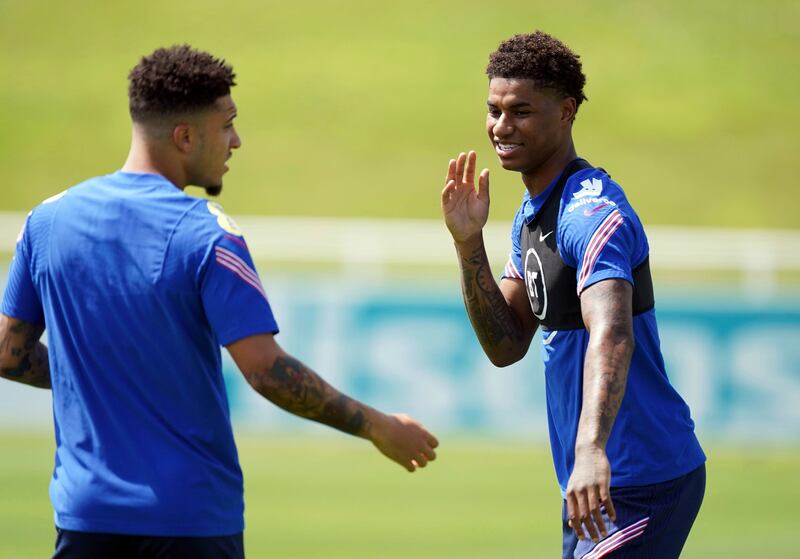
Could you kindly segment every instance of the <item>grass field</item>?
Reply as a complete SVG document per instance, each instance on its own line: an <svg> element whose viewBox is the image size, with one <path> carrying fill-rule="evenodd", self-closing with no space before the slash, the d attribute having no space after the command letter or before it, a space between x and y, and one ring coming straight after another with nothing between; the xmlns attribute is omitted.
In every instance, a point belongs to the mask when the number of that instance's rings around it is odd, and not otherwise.
<svg viewBox="0 0 800 559"><path fill-rule="evenodd" d="M560 557L559 500L548 452L543 447L505 442L443 440L439 460L427 469L410 476L372 451L366 443L342 437L292 440L251 435L238 437L246 486L246 550L250 558L365 558L473 559ZM800 497L800 486L794 481L800 465L800 451L710 448L706 500L683 555L684 559L721 558L784 557L794 543L794 509ZM0 434L0 559L48 558L53 542L52 511L46 494L53 451L47 435Z"/></svg>
<svg viewBox="0 0 800 559"><path fill-rule="evenodd" d="M516 175L501 172L484 134L486 82L483 72L489 52L511 34L542 28L566 40L583 57L589 102L581 108L575 130L578 152L607 169L621 182L646 223L795 228L800 225L792 199L796 177L795 155L800 147L800 104L793 101L800 86L800 73L791 70L800 51L800 3L790 0L741 1L697 0L652 3L629 0L580 0L554 5L543 0L508 0L500 5L479 1L411 0L400 3L252 0L224 3L209 0L44 2L40 0L0 0L0 71L4 77L0 95L0 161L4 185L0 209L26 210L46 197L86 177L116 170L124 161L130 132L126 108L126 74L139 57L158 46L186 42L218 53L236 66L239 85L233 92L240 108L239 130L245 144L233 160L221 201L232 214L416 217L438 217L438 196L448 159L462 149L477 148L480 163L493 169L493 219L509 220L523 192Z"/></svg>

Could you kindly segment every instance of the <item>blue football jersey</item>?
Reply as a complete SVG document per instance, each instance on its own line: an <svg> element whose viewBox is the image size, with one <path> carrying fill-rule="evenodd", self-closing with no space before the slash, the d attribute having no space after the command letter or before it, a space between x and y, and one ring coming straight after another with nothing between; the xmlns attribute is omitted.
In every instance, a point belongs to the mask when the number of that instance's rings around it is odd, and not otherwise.
<svg viewBox="0 0 800 559"><path fill-rule="evenodd" d="M160 175L119 172L84 182L42 203L30 213L17 245L1 312L22 320L47 326L56 442L55 466L49 488L57 526L66 530L164 536L221 536L243 531L243 483L229 415L229 408L222 374L220 346L251 335L279 331L241 231L217 204L187 195Z"/></svg>
<svg viewBox="0 0 800 559"><path fill-rule="evenodd" d="M660 348L655 309L651 308L632 317L635 347L629 370L625 394L606 447L612 473L612 486L633 486L653 484L679 477L695 469L705 461L705 456L694 433L694 426L688 406L669 382ZM555 231L557 252L564 264L575 269L577 290L575 296L599 281L614 278L633 283L633 272L649 255L648 242L642 225L620 186L601 169L590 168L578 171L567 180L559 203L557 227ZM550 330L543 327L541 331L550 442L559 485L564 493L574 465L574 449L582 405L583 369L590 333L584 328ZM502 277L524 281L521 238L523 227L534 219L556 187L557 179L544 191L532 199L527 192L512 224L512 249Z"/></svg>

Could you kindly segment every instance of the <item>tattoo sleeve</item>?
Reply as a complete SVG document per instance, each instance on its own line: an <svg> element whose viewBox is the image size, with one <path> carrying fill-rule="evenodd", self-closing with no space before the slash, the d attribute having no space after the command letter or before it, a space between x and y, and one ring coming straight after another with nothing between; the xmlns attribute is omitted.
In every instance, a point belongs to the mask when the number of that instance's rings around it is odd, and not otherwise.
<svg viewBox="0 0 800 559"><path fill-rule="evenodd" d="M581 298L582 314L590 336L584 363L583 383L583 401L576 445L587 444L605 447L624 395L630 362L634 347L632 323L632 288L625 280L607 280L596 284L585 291Z"/></svg>
<svg viewBox="0 0 800 559"><path fill-rule="evenodd" d="M509 305L492 274L482 239L478 244L468 247L457 247L461 274L462 292L466 309L474 330L487 356L497 365L511 364L521 358L527 351L533 332L526 332L519 318Z"/></svg>
<svg viewBox="0 0 800 559"><path fill-rule="evenodd" d="M47 348L39 340L44 330L42 326L29 323L0 314L0 376L6 379L40 388L51 389L49 362Z"/></svg>
<svg viewBox="0 0 800 559"><path fill-rule="evenodd" d="M253 373L247 375L248 382L262 395L278 406L296 415L325 424L351 435L364 436L369 426L365 411L365 406L341 393L329 385L315 372L293 357L285 355L277 357L269 370Z"/></svg>

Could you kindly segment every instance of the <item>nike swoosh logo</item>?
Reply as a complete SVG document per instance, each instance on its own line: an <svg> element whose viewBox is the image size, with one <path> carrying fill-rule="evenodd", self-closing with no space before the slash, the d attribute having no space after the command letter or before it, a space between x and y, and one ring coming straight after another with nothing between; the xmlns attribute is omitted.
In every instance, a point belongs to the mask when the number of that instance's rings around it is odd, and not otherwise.
<svg viewBox="0 0 800 559"><path fill-rule="evenodd" d="M557 330L549 333L547 336L543 337L543 341L542 339L544 345L549 345L553 340L558 332Z"/></svg>
<svg viewBox="0 0 800 559"><path fill-rule="evenodd" d="M540 236L539 241L542 242L550 235L554 232L552 231L551 231L544 235L540 232Z"/></svg>

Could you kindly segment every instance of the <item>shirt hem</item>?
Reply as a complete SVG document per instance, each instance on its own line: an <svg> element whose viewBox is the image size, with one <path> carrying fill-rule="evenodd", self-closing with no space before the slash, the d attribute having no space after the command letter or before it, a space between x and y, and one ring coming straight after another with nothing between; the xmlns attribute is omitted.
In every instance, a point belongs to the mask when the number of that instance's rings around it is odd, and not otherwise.
<svg viewBox="0 0 800 559"><path fill-rule="evenodd" d="M55 513L55 523L58 528L69 531L165 537L216 537L227 536L241 533L244 529L244 519L233 520L211 524L196 523L188 524L152 523L122 522L105 521L96 519L79 518L68 515Z"/></svg>

